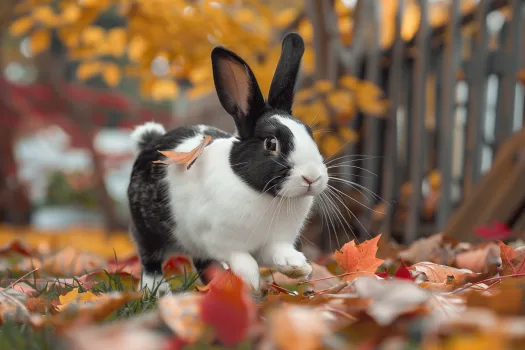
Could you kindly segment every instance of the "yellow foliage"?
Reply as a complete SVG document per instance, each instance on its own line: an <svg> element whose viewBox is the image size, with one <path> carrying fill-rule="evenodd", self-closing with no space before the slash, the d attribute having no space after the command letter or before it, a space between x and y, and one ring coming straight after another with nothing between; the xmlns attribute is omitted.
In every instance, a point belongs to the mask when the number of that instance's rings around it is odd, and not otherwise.
<svg viewBox="0 0 525 350"><path fill-rule="evenodd" d="M151 94L154 100L172 99L176 97L179 89L175 82L171 80L157 80L152 87Z"/></svg>
<svg viewBox="0 0 525 350"><path fill-rule="evenodd" d="M331 81L327 80L319 80L315 82L315 89L320 93L326 93L332 89L333 87L333 85Z"/></svg>
<svg viewBox="0 0 525 350"><path fill-rule="evenodd" d="M66 308L71 304L76 303L82 303L95 301L99 299L99 297L92 293L93 292L88 291L81 293L78 292L78 288L74 288L69 292L65 295L60 295L59 298L60 305L56 305L58 310L62 311Z"/></svg>
<svg viewBox="0 0 525 350"><path fill-rule="evenodd" d="M77 5L73 4L67 4L62 13L61 14L61 19L63 23L68 24L73 23L79 19L81 14L80 8Z"/></svg>
<svg viewBox="0 0 525 350"><path fill-rule="evenodd" d="M48 26L54 26L58 24L58 20L59 20L54 12L51 8L50 6L42 6L35 8L32 13L34 20Z"/></svg>
<svg viewBox="0 0 525 350"><path fill-rule="evenodd" d="M336 154L343 149L344 142L343 142L339 136L333 133L330 133L325 135L322 139L322 143L320 147L324 157L330 157Z"/></svg>
<svg viewBox="0 0 525 350"><path fill-rule="evenodd" d="M118 85L120 81L121 78L120 71L119 67L115 64L112 63L105 66L102 72L102 76L104 80L110 87L114 87Z"/></svg>
<svg viewBox="0 0 525 350"><path fill-rule="evenodd" d="M26 33L30 30L33 25L33 21L31 17L29 16L23 16L12 22L9 29L10 29L11 34L16 35L14 36L22 35Z"/></svg>
<svg viewBox="0 0 525 350"><path fill-rule="evenodd" d="M94 46L103 41L105 34L105 32L103 28L96 26L92 26L85 29L82 34L82 39L85 44Z"/></svg>
<svg viewBox="0 0 525 350"><path fill-rule="evenodd" d="M115 28L108 31L106 41L108 45L108 53L111 53L113 56L118 57L122 56L126 49L127 41L126 43L127 37L126 31L122 28Z"/></svg>
<svg viewBox="0 0 525 350"><path fill-rule="evenodd" d="M31 51L33 55L37 55L44 51L50 46L51 40L50 34L49 30L45 29L39 29L32 33L32 34L30 38L30 43Z"/></svg>
<svg viewBox="0 0 525 350"><path fill-rule="evenodd" d="M284 10L276 15L274 23L278 29L283 29L290 25L292 21L296 19L298 15L298 9L294 8L289 8L285 10Z"/></svg>
<svg viewBox="0 0 525 350"><path fill-rule="evenodd" d="M100 61L86 61L81 63L77 69L76 74L77 78L81 80L86 80L100 73L102 65Z"/></svg>

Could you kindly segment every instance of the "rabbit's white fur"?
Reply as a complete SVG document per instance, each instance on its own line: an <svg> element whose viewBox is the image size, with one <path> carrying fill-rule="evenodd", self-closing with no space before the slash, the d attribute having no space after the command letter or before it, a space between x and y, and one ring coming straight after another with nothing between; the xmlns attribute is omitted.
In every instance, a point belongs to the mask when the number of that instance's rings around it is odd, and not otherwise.
<svg viewBox="0 0 525 350"><path fill-rule="evenodd" d="M233 171L229 159L230 149L237 138L215 139L204 151L188 171L184 165L169 165L165 181L169 184L171 208L177 223L173 236L196 257L209 258L227 262L233 271L257 290L259 283L259 263L285 271L297 270L299 276L309 275L311 268L303 254L294 248L294 244L300 233L311 210L314 196L301 196L306 192L302 175L316 179L323 174L326 178L326 168L316 145L303 126L288 118L273 116L281 123L287 126L293 132L295 148L290 155L296 173L288 179L282 190L282 197L275 197L257 192L241 180ZM178 152L188 152L196 148L202 141L202 134L185 140L174 149ZM316 185L320 192L326 185L324 179Z"/></svg>

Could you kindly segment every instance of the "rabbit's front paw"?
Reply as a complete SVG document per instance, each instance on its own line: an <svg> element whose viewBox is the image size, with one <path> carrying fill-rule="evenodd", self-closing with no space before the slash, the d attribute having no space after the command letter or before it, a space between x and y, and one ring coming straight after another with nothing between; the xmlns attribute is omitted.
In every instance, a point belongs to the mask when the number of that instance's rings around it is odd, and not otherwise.
<svg viewBox="0 0 525 350"><path fill-rule="evenodd" d="M233 273L243 279L247 283L255 290L258 291L260 286L260 280L259 267L255 259L248 253L233 253L230 257L228 262Z"/></svg>
<svg viewBox="0 0 525 350"><path fill-rule="evenodd" d="M142 279L141 284L142 289L146 289L150 292L155 292L157 297L161 297L171 293L171 287L169 284L162 276L149 274L144 274Z"/></svg>
<svg viewBox="0 0 525 350"><path fill-rule="evenodd" d="M294 249L277 249L273 257L273 261L276 269L281 273L291 278L298 279L296 278L306 277L310 275L312 271L312 267L308 263L304 255Z"/></svg>

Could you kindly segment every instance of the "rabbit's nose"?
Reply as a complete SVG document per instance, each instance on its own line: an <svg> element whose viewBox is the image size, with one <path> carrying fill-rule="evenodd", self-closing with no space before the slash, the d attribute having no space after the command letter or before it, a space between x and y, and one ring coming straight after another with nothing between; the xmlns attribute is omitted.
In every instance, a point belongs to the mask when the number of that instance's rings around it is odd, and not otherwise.
<svg viewBox="0 0 525 350"><path fill-rule="evenodd" d="M307 184L310 185L311 185L317 181L321 176L319 176L313 180L311 179L314 177L309 177L302 175L302 177Z"/></svg>

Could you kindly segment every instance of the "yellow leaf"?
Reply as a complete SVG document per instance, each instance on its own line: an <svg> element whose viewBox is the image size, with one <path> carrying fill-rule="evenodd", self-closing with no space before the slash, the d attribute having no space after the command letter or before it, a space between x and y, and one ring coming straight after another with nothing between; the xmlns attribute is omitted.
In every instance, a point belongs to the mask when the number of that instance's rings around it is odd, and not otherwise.
<svg viewBox="0 0 525 350"><path fill-rule="evenodd" d="M414 36L417 31L419 27L420 19L421 15L418 4L413 0L411 0L406 3L403 15L401 30L401 37L405 40L410 40Z"/></svg>
<svg viewBox="0 0 525 350"><path fill-rule="evenodd" d="M170 80L158 80L152 87L151 96L152 94L153 99L158 101L166 99L171 99L175 98L178 92L178 87L174 81Z"/></svg>
<svg viewBox="0 0 525 350"><path fill-rule="evenodd" d="M190 70L189 77L190 82L194 85L197 85L204 82L212 77L212 72L211 68L207 65L201 65Z"/></svg>
<svg viewBox="0 0 525 350"><path fill-rule="evenodd" d="M100 73L102 67L101 62L97 61L89 61L87 62L82 62L78 67L76 73L77 78L81 80L86 80L96 75L96 74Z"/></svg>
<svg viewBox="0 0 525 350"><path fill-rule="evenodd" d="M57 17L51 7L47 6L40 6L33 10L32 15L35 20L40 22L48 26L53 26L59 23Z"/></svg>
<svg viewBox="0 0 525 350"><path fill-rule="evenodd" d="M297 18L298 14L298 10L295 8L288 8L278 13L276 17L274 18L274 22L275 26L279 29L283 29L288 26Z"/></svg>
<svg viewBox="0 0 525 350"><path fill-rule="evenodd" d="M302 89L297 92L294 97L294 100L298 102L306 100L309 100L315 97L317 93L314 89L310 88L305 88L307 89Z"/></svg>
<svg viewBox="0 0 525 350"><path fill-rule="evenodd" d="M97 301L100 297L88 291L81 293L78 292L78 288L75 288L69 292L65 295L59 297L60 305L57 306L58 310L62 311L67 308L70 304L77 303L84 303L88 302Z"/></svg>
<svg viewBox="0 0 525 350"><path fill-rule="evenodd" d="M127 36L126 31L122 28L116 28L109 31L107 36L107 40L109 47L110 51L115 57L119 57L124 53L126 46L126 42Z"/></svg>
<svg viewBox="0 0 525 350"><path fill-rule="evenodd" d="M111 63L112 64L109 64L105 67L104 68L102 72L102 76L104 80L110 87L114 87L118 85L120 81L121 78L120 71L119 67L115 64Z"/></svg>
<svg viewBox="0 0 525 350"><path fill-rule="evenodd" d="M257 15L251 10L246 8L242 8L237 11L236 12L234 18L239 22L243 24L249 24L254 22L257 21Z"/></svg>
<svg viewBox="0 0 525 350"><path fill-rule="evenodd" d="M82 39L85 44L90 45L95 45L103 40L104 40L105 32L103 28L96 26L91 26L87 28L82 32Z"/></svg>
<svg viewBox="0 0 525 350"><path fill-rule="evenodd" d="M48 30L44 29L41 29L34 31L30 38L30 45L32 54L35 56L46 50L50 45L51 41L50 33Z"/></svg>
<svg viewBox="0 0 525 350"><path fill-rule="evenodd" d="M215 91L213 84L201 84L189 90L186 94L187 98L191 100L196 100L209 94Z"/></svg>
<svg viewBox="0 0 525 350"><path fill-rule="evenodd" d="M308 46L305 50L303 57L302 64L303 69L304 69L307 74L311 74L314 72L315 66L315 55L313 49L309 49Z"/></svg>
<svg viewBox="0 0 525 350"><path fill-rule="evenodd" d="M321 150L324 156L326 157L330 157L335 154L339 152L343 149L343 142L340 138L340 137L334 134L330 133L330 134L325 135L322 140L321 146Z"/></svg>
<svg viewBox="0 0 525 350"><path fill-rule="evenodd" d="M132 61L140 61L146 50L147 44L146 40L142 37L138 36L136 36L131 39L128 49L128 55Z"/></svg>
<svg viewBox="0 0 525 350"><path fill-rule="evenodd" d="M304 19L299 23L298 28L298 32L303 38L306 44L312 42L313 38L313 27L310 21L306 19Z"/></svg>
<svg viewBox="0 0 525 350"><path fill-rule="evenodd" d="M363 81L359 84L359 88L357 90L358 93L368 97L374 99L380 98L383 94L383 91L375 84L369 81Z"/></svg>
<svg viewBox="0 0 525 350"><path fill-rule="evenodd" d="M32 18L28 16L24 16L19 18L12 23L9 29L11 34L15 36L19 36L24 34L32 27L33 23Z"/></svg>
<svg viewBox="0 0 525 350"><path fill-rule="evenodd" d="M341 77L338 82L339 85L345 88L353 90L357 89L357 88L359 85L359 80L356 78L352 76L348 75Z"/></svg>
<svg viewBox="0 0 525 350"><path fill-rule="evenodd" d="M339 129L339 133L345 142L352 144L356 142L358 138L358 135L356 131L348 127L343 127Z"/></svg>
<svg viewBox="0 0 525 350"><path fill-rule="evenodd" d="M72 31L68 28L62 28L58 30L58 35L61 40L66 46L70 48L78 45L80 37L78 32L74 31Z"/></svg>
<svg viewBox="0 0 525 350"><path fill-rule="evenodd" d="M331 81L327 80L319 80L315 82L314 87L319 93L326 93L332 89L333 87L333 85Z"/></svg>
<svg viewBox="0 0 525 350"><path fill-rule="evenodd" d="M76 21L80 18L81 12L79 8L79 7L74 4L69 4L63 11L61 15L61 17L64 23L72 23Z"/></svg>
<svg viewBox="0 0 525 350"><path fill-rule="evenodd" d="M350 113L354 104L354 99L351 92L342 90L334 90L329 92L327 96L327 101L329 105L339 113Z"/></svg>

